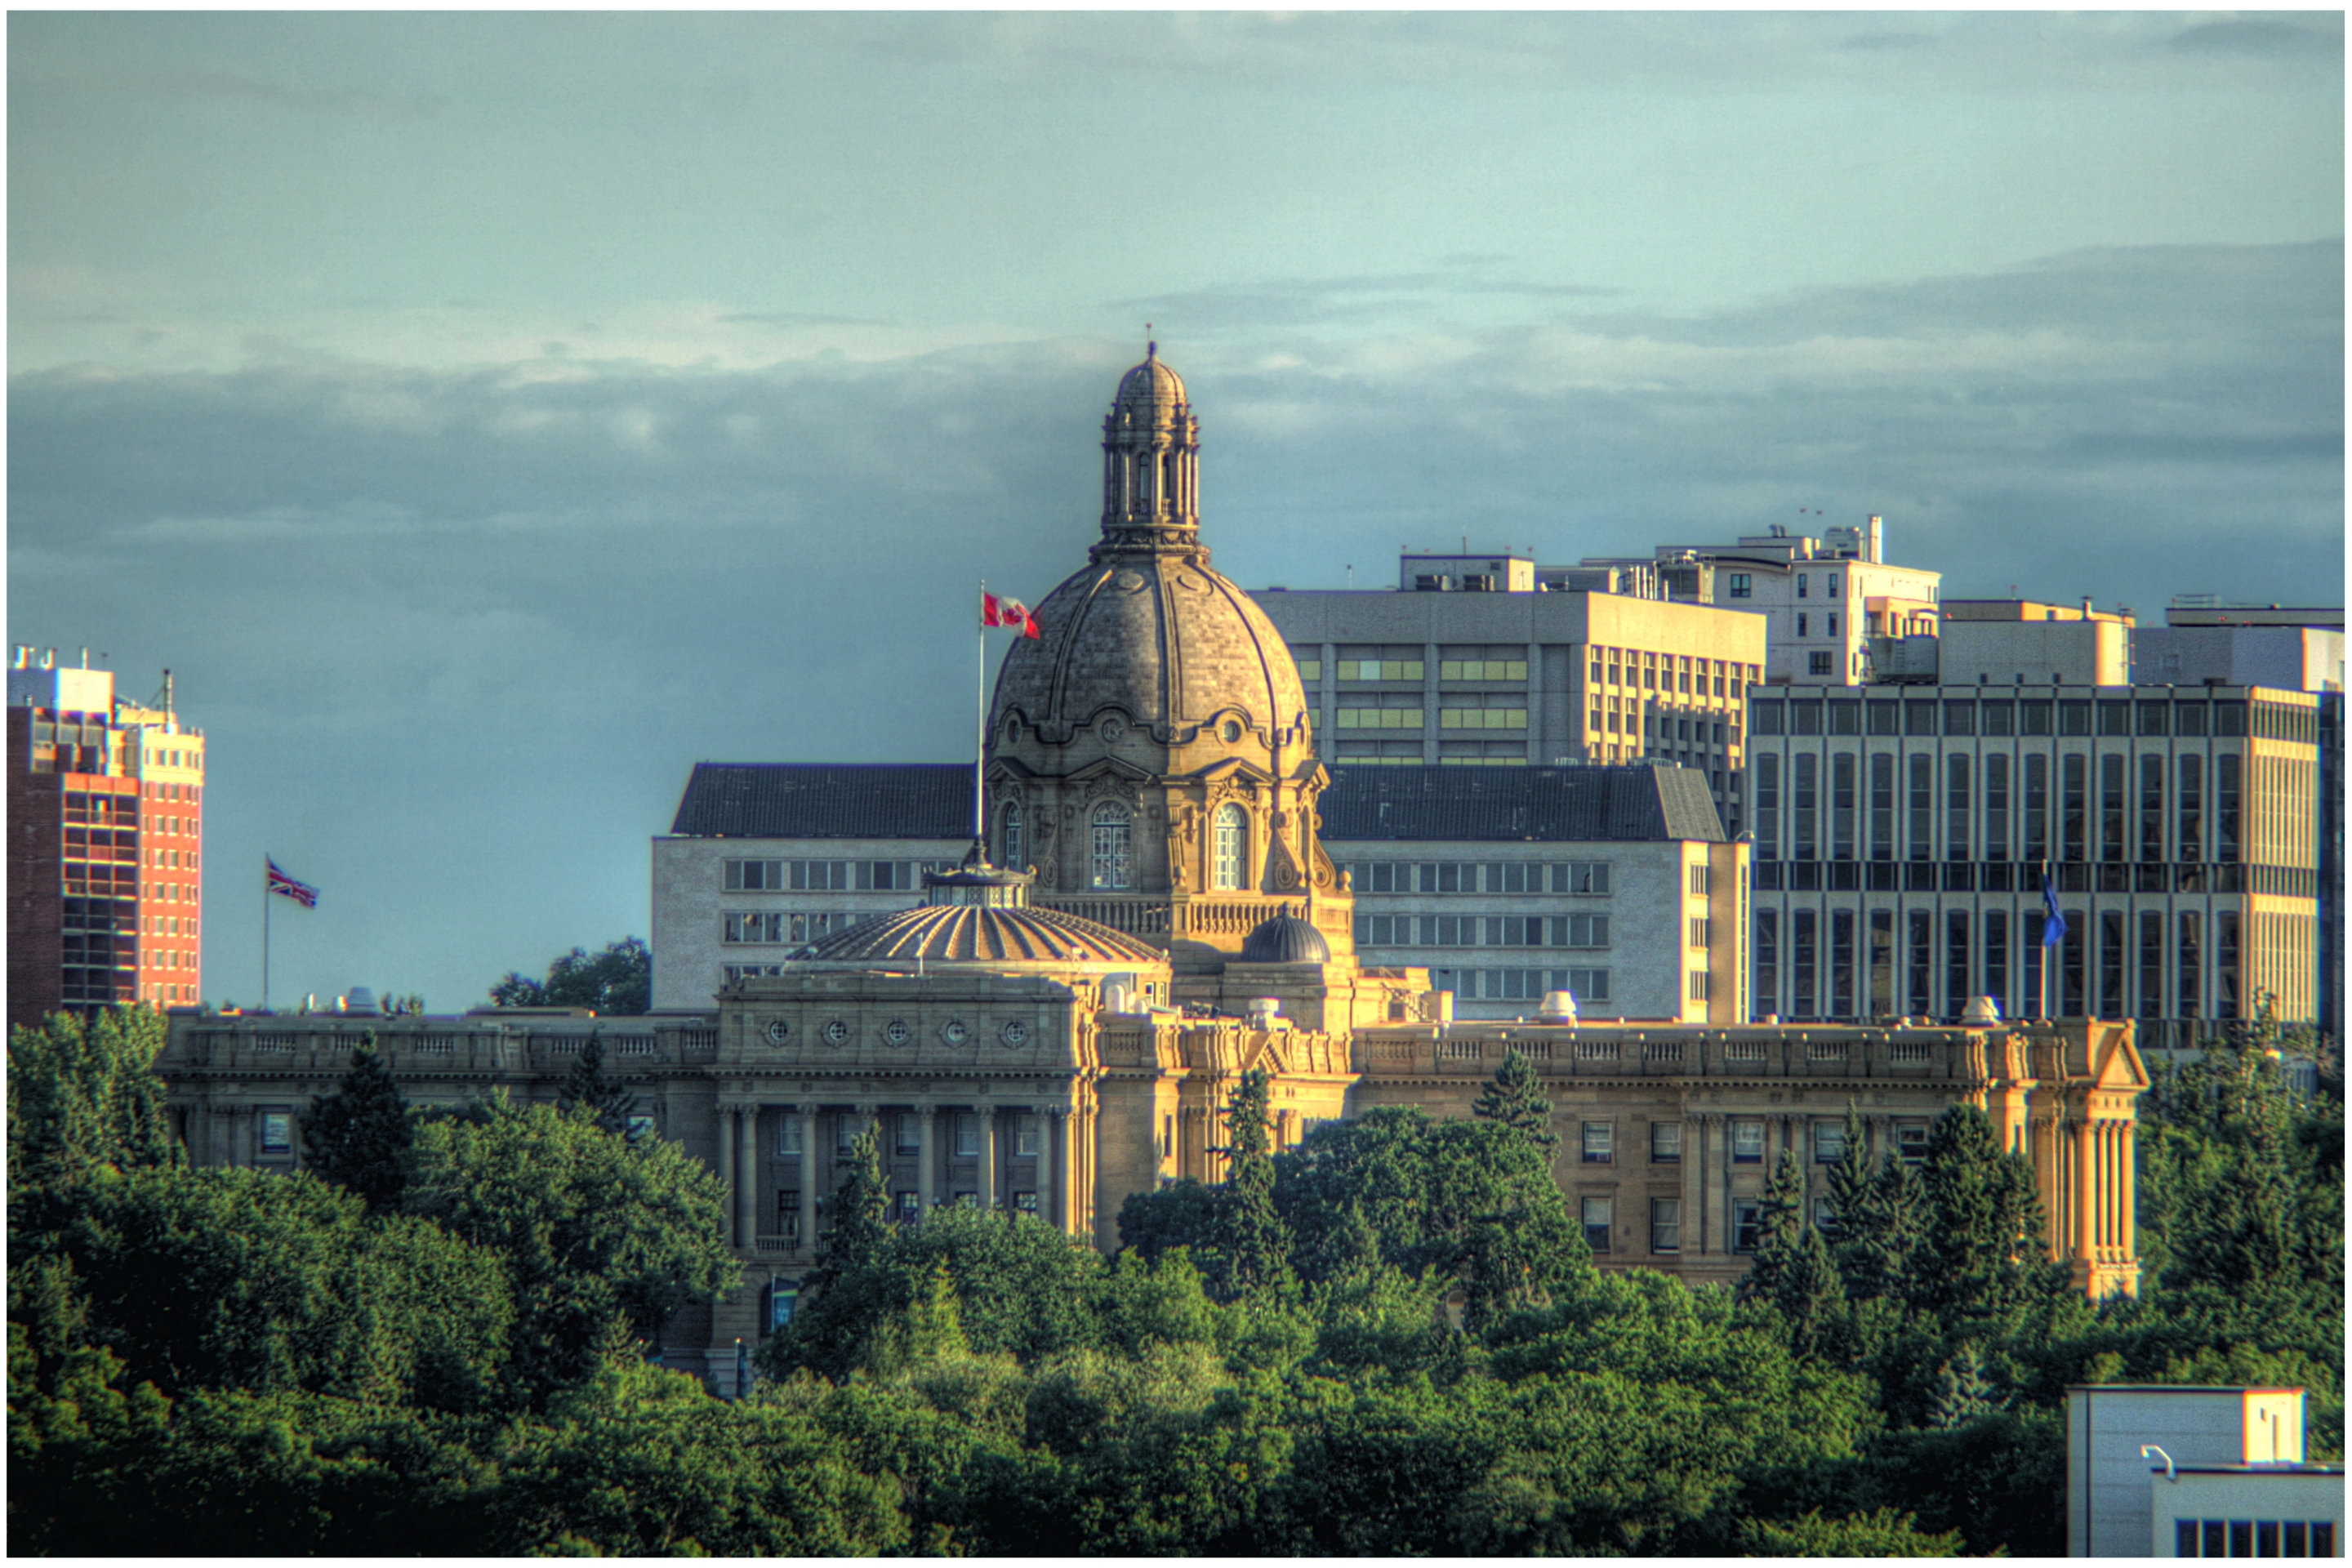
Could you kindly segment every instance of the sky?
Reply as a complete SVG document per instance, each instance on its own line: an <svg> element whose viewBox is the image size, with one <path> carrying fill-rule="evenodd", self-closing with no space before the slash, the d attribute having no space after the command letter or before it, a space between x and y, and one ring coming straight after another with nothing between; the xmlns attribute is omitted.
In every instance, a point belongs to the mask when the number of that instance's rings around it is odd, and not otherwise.
<svg viewBox="0 0 2352 1568"><path fill-rule="evenodd" d="M1201 419L1203 531L1218 567L1247 588L1391 582L1400 547L1517 545L1547 562L1885 516L1888 557L1941 572L1947 595L2095 598L2158 622L2171 595L2340 604L2344 579L2344 36L2340 13L629 14L17 13L8 16L8 637L110 666L137 698L173 668L181 712L207 733L205 991L216 1003L258 998L262 855L323 890L273 919L273 1001L363 984L462 1010L504 973L648 930L650 855L696 761L957 761L971 744L974 584L1042 599L1097 536L1099 422L1150 322Z"/></svg>

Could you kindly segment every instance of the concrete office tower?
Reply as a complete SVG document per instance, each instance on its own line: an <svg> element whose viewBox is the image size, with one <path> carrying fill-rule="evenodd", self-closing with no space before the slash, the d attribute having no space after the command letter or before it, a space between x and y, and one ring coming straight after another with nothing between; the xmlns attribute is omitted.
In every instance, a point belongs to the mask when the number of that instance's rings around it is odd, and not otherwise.
<svg viewBox="0 0 2352 1568"><path fill-rule="evenodd" d="M2337 1556L2342 1515L2342 1467L2305 1464L2305 1392L2303 1388L2151 1384L2074 1384L2067 1389L2067 1511L2069 1556ZM2218 1515L2210 1546L2205 1513Z"/></svg>
<svg viewBox="0 0 2352 1568"><path fill-rule="evenodd" d="M1664 598L1757 612L1768 621L1768 684L1853 684L1884 678L1916 653L1911 639L1936 636L1940 574L1888 563L1884 553L1884 519L1874 514L1864 526L1829 528L1817 539L1775 526L1762 535L1742 535L1732 544L1660 544L1651 558L1586 557L1577 567L1538 567L1538 578L1569 586L1601 586L1603 576L1614 581L1611 591L1653 594Z"/></svg>
<svg viewBox="0 0 2352 1568"><path fill-rule="evenodd" d="M1766 658L1765 619L1743 610L1544 584L1524 559L1405 556L1399 590L1265 591L1256 601L1290 647L1329 765L1541 765L1664 761L1700 772L1728 833L1742 831L1743 694L1761 678Z"/></svg>
<svg viewBox="0 0 2352 1568"><path fill-rule="evenodd" d="M201 881L205 743L202 731L182 725L173 709L170 674L154 706L119 699L111 671L59 666L56 652L19 646L13 650L8 686L8 1012L11 1025L32 1024L57 1009L86 1013L110 1005L141 1001L158 1007L195 1005L201 998Z"/></svg>
<svg viewBox="0 0 2352 1568"><path fill-rule="evenodd" d="M1753 1009L1790 1018L1958 1017L1973 996L1991 995L2009 1017L2137 1018L2144 1048L2186 1047L2215 1023L2246 1019L2266 992L2287 1021L2317 1017L2319 973L2318 700L2311 693L2238 687L2105 687L2066 682L1755 694ZM2063 942L2045 950L2042 889L2047 877L2067 925Z"/></svg>

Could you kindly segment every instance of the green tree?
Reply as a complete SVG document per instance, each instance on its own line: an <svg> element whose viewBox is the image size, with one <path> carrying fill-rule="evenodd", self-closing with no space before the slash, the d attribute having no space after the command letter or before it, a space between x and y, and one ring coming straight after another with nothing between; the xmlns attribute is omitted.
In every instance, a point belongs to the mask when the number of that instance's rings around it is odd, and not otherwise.
<svg viewBox="0 0 2352 1568"><path fill-rule="evenodd" d="M1547 1152L1559 1142L1550 1129L1551 1102L1540 1093L1541 1084L1531 1059L1515 1048L1507 1053L1492 1079L1482 1089L1473 1109L1474 1116L1510 1128Z"/></svg>
<svg viewBox="0 0 2352 1568"><path fill-rule="evenodd" d="M406 1208L498 1253L507 1268L520 1314L513 1361L514 1374L525 1397L540 1402L555 1387L576 1383L593 1370L596 1345L615 1319L625 1319L634 1338L656 1343L668 1317L690 1298L707 1298L739 1282L740 1270L726 1240L723 1187L716 1175L666 1140L634 1148L585 1116L545 1105L517 1107L501 1097L486 1103L478 1118L428 1119L417 1131L415 1172L404 1200Z"/></svg>
<svg viewBox="0 0 2352 1568"><path fill-rule="evenodd" d="M72 1013L53 1013L37 1027L17 1026L10 1036L7 1076L8 1165L12 1199L87 1177L100 1167L129 1168L169 1163L174 1157L163 1081L152 1068L167 1039L163 1016L145 1006L123 1005L99 1011L87 1022Z"/></svg>
<svg viewBox="0 0 2352 1568"><path fill-rule="evenodd" d="M310 1113L301 1122L305 1165L325 1180L357 1194L373 1213L394 1210L406 1183L414 1131L406 1104L393 1076L380 1056L372 1030L352 1052L350 1066L332 1096L313 1097Z"/></svg>
<svg viewBox="0 0 2352 1568"><path fill-rule="evenodd" d="M875 1256L892 1232L888 1218L890 1194L880 1151L878 1129L869 1125L853 1139L848 1160L829 1205L830 1226L823 1241L822 1257L807 1280L813 1293L820 1293Z"/></svg>
<svg viewBox="0 0 2352 1568"><path fill-rule="evenodd" d="M1777 1301L1782 1297L1790 1272L1795 1268L1805 1233L1810 1229L1805 1212L1806 1192L1802 1169L1794 1150L1783 1149L1759 1205L1756 1242L1751 1267L1736 1287L1739 1300Z"/></svg>
<svg viewBox="0 0 2352 1568"><path fill-rule="evenodd" d="M637 1099L620 1078L606 1074L603 1069L604 1051L598 1032L593 1031L583 1043L559 1092L559 1103L567 1109L581 1109L608 1132L626 1137L630 1116L636 1108Z"/></svg>
<svg viewBox="0 0 2352 1568"><path fill-rule="evenodd" d="M1229 1289L1243 1292L1275 1287L1291 1278L1288 1263L1290 1236L1275 1205L1276 1173L1269 1133L1271 1077L1265 1071L1255 1069L1242 1074L1226 1110L1228 1173L1218 1204L1218 1244L1226 1267Z"/></svg>
<svg viewBox="0 0 2352 1568"><path fill-rule="evenodd" d="M1939 1388L1928 1424L1934 1429L1948 1430L1998 1411L2006 1403L1996 1385L1989 1379L1984 1355L1974 1342L1963 1342L1957 1352L1938 1368Z"/></svg>
<svg viewBox="0 0 2352 1568"><path fill-rule="evenodd" d="M1817 1509L1791 1521L1751 1520L1743 1524L1739 1544L1748 1555L1777 1557L1956 1557L1963 1554L1964 1539L1958 1530L1933 1535L1918 1530L1915 1514L1883 1507L1873 1512L1824 1520Z"/></svg>
<svg viewBox="0 0 2352 1568"><path fill-rule="evenodd" d="M1979 1107L1958 1103L1948 1109L1930 1128L1923 1180L1927 1206L1922 1258L1914 1286L1916 1304L1941 1314L1948 1324L1970 1315L2000 1314L2049 1298L2063 1287L2063 1268L2046 1259L2039 1194L2031 1165L2023 1156L2002 1150L1990 1118Z"/></svg>
<svg viewBox="0 0 2352 1568"><path fill-rule="evenodd" d="M1825 1351L1846 1300L1843 1285L1823 1234L1818 1226L1809 1226L1803 1228L1792 1258L1780 1275L1779 1287L1770 1299L1789 1326L1792 1349L1801 1356L1811 1356Z"/></svg>
<svg viewBox="0 0 2352 1568"><path fill-rule="evenodd" d="M593 956L578 946L551 963L545 981L532 980L512 970L490 989L491 1001L499 1006L543 1006L588 1008L604 1016L643 1015L650 1010L651 952L641 939L628 936Z"/></svg>

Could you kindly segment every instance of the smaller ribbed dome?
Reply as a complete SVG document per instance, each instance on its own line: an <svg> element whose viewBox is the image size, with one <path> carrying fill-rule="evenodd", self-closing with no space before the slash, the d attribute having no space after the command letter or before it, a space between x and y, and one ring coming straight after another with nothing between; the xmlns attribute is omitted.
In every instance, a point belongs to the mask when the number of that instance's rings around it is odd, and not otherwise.
<svg viewBox="0 0 2352 1568"><path fill-rule="evenodd" d="M1261 923L1247 935L1238 956L1238 962L1248 963L1328 963L1332 959L1328 941L1313 924L1287 909Z"/></svg>
<svg viewBox="0 0 2352 1568"><path fill-rule="evenodd" d="M869 920L825 936L789 955L793 966L840 971L906 968L917 965L962 964L994 969L1166 970L1167 954L1104 924L1050 910L934 903Z"/></svg>
<svg viewBox="0 0 2352 1568"><path fill-rule="evenodd" d="M1122 413L1165 415L1187 403L1186 388L1179 374L1156 358L1156 342L1149 343L1146 360L1129 370L1120 381L1114 398L1113 417Z"/></svg>

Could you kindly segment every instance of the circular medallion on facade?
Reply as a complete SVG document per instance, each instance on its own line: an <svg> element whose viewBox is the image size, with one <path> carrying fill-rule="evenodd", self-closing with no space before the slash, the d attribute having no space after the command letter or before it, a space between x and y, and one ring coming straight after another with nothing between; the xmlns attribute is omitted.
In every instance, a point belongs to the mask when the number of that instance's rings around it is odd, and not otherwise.
<svg viewBox="0 0 2352 1568"><path fill-rule="evenodd" d="M765 1028L765 1036L771 1043L780 1047L786 1044L790 1034L789 1024L784 1020L780 1018L770 1021Z"/></svg>
<svg viewBox="0 0 2352 1568"><path fill-rule="evenodd" d="M852 1032L850 1026L845 1021L837 1018L828 1022L822 1032L828 1044L838 1047L845 1044L850 1039Z"/></svg>
<svg viewBox="0 0 2352 1568"><path fill-rule="evenodd" d="M1114 714L1104 718L1099 726L1099 731L1103 740L1108 742L1116 742L1126 733L1126 724L1122 719Z"/></svg>
<svg viewBox="0 0 2352 1568"><path fill-rule="evenodd" d="M1130 593L1140 591L1145 585L1146 581L1142 574L1131 569L1119 571L1113 579L1113 584L1121 591Z"/></svg>
<svg viewBox="0 0 2352 1568"><path fill-rule="evenodd" d="M961 1019L951 1019L940 1029L941 1038L951 1047L960 1047L970 1038L970 1030Z"/></svg>
<svg viewBox="0 0 2352 1568"><path fill-rule="evenodd" d="M1221 727L1221 738L1227 743L1238 742L1242 736L1242 727L1238 721L1228 719Z"/></svg>
<svg viewBox="0 0 2352 1568"><path fill-rule="evenodd" d="M1176 585L1181 589L1197 594L1206 594L1210 592L1209 585L1198 575L1189 573L1184 573L1176 577Z"/></svg>
<svg viewBox="0 0 2352 1568"><path fill-rule="evenodd" d="M913 1032L908 1025L902 1020L893 1019L882 1029L882 1037L887 1044L895 1047L903 1047L910 1041Z"/></svg>
<svg viewBox="0 0 2352 1568"><path fill-rule="evenodd" d="M1000 1037L1006 1047L1015 1048L1022 1047L1029 1041L1030 1028L1024 1022L1016 1019L1008 1022L1003 1026Z"/></svg>

